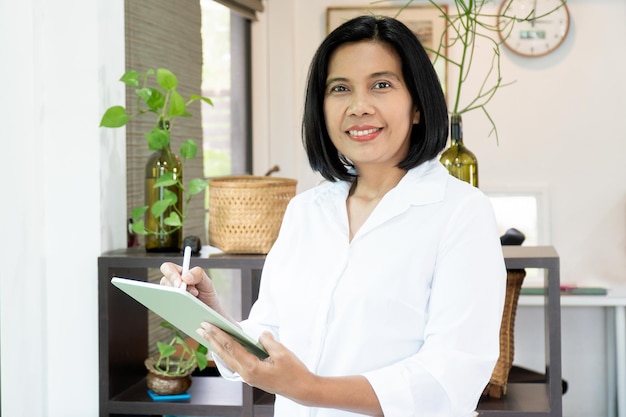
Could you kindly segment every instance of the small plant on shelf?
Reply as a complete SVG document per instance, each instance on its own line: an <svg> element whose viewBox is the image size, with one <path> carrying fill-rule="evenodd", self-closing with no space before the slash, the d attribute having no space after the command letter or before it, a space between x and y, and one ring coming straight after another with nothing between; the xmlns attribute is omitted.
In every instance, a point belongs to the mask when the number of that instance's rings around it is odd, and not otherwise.
<svg viewBox="0 0 626 417"><path fill-rule="evenodd" d="M195 370L196 366L200 371L207 367L208 362L207 355L208 351L206 347L200 344L193 350L179 332L168 322L162 322L160 326L174 331L174 335L168 344L158 340L157 347L159 352L154 365L156 369L169 375L183 375Z"/></svg>
<svg viewBox="0 0 626 417"><path fill-rule="evenodd" d="M194 341L185 340L178 330L173 327L169 322L162 322L161 326L174 332L172 339L167 343L160 341L157 342L158 354L145 360L145 365L148 371L147 383L149 388L158 395L173 394L178 394L186 391L192 385L191 373L197 369L201 371L205 369L208 364L208 360L207 356L208 350L204 345L198 344Z"/></svg>

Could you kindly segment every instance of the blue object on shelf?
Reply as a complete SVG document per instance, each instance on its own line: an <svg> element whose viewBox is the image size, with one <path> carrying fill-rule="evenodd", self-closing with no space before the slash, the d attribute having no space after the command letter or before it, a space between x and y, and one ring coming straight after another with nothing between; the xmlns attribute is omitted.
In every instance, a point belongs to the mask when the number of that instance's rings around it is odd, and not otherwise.
<svg viewBox="0 0 626 417"><path fill-rule="evenodd" d="M191 399L191 395L187 392L179 394L171 395L160 395L151 390L148 390L148 393L150 397L151 397L153 401L183 401Z"/></svg>

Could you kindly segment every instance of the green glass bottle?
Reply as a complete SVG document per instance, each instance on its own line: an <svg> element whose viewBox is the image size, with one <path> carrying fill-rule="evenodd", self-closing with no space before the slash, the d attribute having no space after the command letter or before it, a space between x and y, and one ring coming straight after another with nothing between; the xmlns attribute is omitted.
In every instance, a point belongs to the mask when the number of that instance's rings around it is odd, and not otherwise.
<svg viewBox="0 0 626 417"><path fill-rule="evenodd" d="M444 165L451 175L472 185L478 188L478 164L476 156L470 150L466 148L463 142L462 123L461 115L453 114L451 117L451 127L450 134L451 140L450 147L443 152L440 158L440 162Z"/></svg>
<svg viewBox="0 0 626 417"><path fill-rule="evenodd" d="M154 187L157 179L167 173L172 173L172 179L182 182L183 178L182 162L178 156L172 153L169 146L161 150L154 152L147 161L145 175L145 203L149 207L145 214L145 226L147 231L153 231L145 236L145 246L147 252L178 252L182 244L182 227L175 227L169 226L164 222L173 212L182 213L183 195L183 189L175 184L170 186ZM176 203L165 210L162 215L155 217L151 211L153 204L167 197L175 199Z"/></svg>

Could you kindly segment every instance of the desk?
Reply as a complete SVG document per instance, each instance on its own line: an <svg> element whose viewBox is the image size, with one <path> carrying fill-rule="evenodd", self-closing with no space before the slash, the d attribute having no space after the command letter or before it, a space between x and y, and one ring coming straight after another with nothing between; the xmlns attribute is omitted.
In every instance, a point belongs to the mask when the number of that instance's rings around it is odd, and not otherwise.
<svg viewBox="0 0 626 417"><path fill-rule="evenodd" d="M607 403L610 417L626 417L626 288L609 289L607 295L561 295L560 300L561 307L604 307L607 312L607 373L608 377L607 392ZM518 306L544 306L544 297L532 295L522 295L519 299Z"/></svg>

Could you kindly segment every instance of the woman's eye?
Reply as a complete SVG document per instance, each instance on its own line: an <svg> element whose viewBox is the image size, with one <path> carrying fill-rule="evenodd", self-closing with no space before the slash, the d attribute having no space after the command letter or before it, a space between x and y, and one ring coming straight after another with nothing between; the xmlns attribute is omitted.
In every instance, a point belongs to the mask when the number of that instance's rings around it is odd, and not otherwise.
<svg viewBox="0 0 626 417"><path fill-rule="evenodd" d="M343 92L347 91L347 88L345 86L341 85L335 85L337 86L333 86L330 88L330 92Z"/></svg>
<svg viewBox="0 0 626 417"><path fill-rule="evenodd" d="M374 84L374 86L375 89L382 89L391 87L391 85L389 82L383 81L381 81Z"/></svg>

